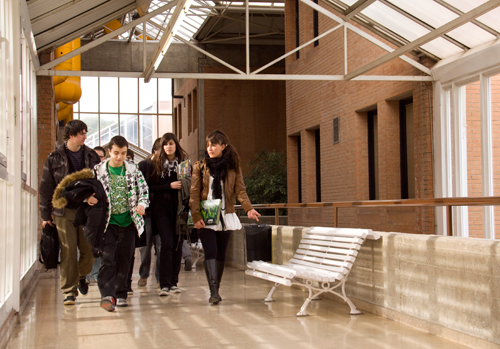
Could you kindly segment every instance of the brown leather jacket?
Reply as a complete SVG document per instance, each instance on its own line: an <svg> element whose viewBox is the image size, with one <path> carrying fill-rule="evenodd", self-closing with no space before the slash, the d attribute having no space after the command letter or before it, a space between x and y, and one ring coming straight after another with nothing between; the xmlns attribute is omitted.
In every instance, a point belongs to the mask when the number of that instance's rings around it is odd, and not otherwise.
<svg viewBox="0 0 500 349"><path fill-rule="evenodd" d="M191 215L195 223L202 219L200 211L200 201L207 200L209 189L210 171L204 160L203 162L198 161L194 164L191 181L190 202ZM246 192L246 188L243 179L241 168L237 172L233 170L228 171L227 177L224 184L225 202L222 207L226 209L226 213L234 213L235 209L236 197L241 204L246 213L253 208ZM203 167L203 186L200 182L200 173ZM202 186L202 192L200 192Z"/></svg>

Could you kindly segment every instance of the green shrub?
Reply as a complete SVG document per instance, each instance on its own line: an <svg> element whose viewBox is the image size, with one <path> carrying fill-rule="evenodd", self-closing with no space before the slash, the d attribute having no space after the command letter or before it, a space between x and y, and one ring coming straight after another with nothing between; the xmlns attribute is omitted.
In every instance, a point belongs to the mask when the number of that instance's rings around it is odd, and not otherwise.
<svg viewBox="0 0 500 349"><path fill-rule="evenodd" d="M252 203L256 204L287 203L287 171L285 163L285 156L274 150L269 152L263 151L257 154L254 159L250 160L247 165L250 169L244 179L248 195Z"/></svg>

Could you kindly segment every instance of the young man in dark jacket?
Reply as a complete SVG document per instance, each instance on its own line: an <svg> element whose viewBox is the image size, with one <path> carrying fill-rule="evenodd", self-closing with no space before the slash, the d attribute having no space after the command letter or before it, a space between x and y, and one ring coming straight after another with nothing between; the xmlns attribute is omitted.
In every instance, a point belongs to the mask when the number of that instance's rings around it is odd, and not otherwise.
<svg viewBox="0 0 500 349"><path fill-rule="evenodd" d="M40 195L40 207L42 226L55 224L57 228L61 249L60 278L60 287L64 294L64 305L74 305L79 290L83 297L88 293L88 284L85 277L92 269L94 261L90 245L85 238L81 227L75 228L72 223L75 217L76 211L74 207L68 206L62 209L55 209L52 205L52 198L55 189L64 177L71 173L87 168L91 169L101 161L96 152L84 144L86 139L87 125L79 120L72 120L66 124L63 134L64 144L57 146L54 152L49 155L44 165L39 191ZM81 253L78 259L78 249Z"/></svg>

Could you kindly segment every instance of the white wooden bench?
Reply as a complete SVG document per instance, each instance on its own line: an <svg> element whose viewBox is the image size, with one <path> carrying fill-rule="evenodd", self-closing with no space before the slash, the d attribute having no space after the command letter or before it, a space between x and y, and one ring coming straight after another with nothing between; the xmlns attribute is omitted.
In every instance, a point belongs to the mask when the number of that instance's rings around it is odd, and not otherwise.
<svg viewBox="0 0 500 349"><path fill-rule="evenodd" d="M193 270L196 269L197 262L202 258L204 257L204 252L202 244L200 239L198 239L198 241L194 243L191 243L190 246L192 255L195 257L192 263L192 268Z"/></svg>
<svg viewBox="0 0 500 349"><path fill-rule="evenodd" d="M306 309L311 301L324 293L332 293L343 299L350 307L350 315L362 314L348 298L345 294L345 283L359 250L366 238L377 240L380 236L367 229L313 227L306 232L301 239L300 244L295 254L287 265L278 265L260 261L254 261L247 264L248 268L245 274L261 278L275 283L265 300L267 302L274 301L272 296L279 284L288 286L297 285L306 287L309 291L309 295L296 316L307 316ZM340 287L341 293L337 292Z"/></svg>

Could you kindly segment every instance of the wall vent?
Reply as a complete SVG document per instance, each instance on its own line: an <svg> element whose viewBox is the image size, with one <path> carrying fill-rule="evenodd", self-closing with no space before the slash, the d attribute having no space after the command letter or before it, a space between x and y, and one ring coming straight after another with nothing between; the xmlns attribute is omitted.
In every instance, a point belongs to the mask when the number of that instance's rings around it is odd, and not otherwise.
<svg viewBox="0 0 500 349"><path fill-rule="evenodd" d="M339 131L339 117L337 117L333 119L333 144L339 143L340 142Z"/></svg>

